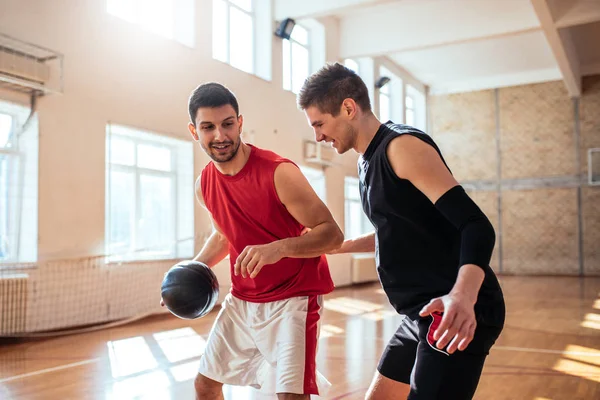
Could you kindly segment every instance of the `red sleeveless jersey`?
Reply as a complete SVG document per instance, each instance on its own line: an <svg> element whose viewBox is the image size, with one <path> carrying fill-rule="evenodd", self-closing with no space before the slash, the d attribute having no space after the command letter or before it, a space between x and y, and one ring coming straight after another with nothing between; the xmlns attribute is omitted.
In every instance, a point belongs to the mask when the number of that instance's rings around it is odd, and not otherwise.
<svg viewBox="0 0 600 400"><path fill-rule="evenodd" d="M255 278L237 276L233 274L236 259L246 246L253 245L267 244L281 239L299 236L304 227L291 215L280 201L275 189L274 180L274 171L279 164L285 162L295 163L272 152L250 145L251 152L245 166L234 176L223 175L211 161L202 171L201 180L202 195L207 208L229 242L230 266L232 285L231 292L233 296L246 301L255 302L269 302L297 296L326 294L332 291L334 287L325 255L312 258L284 258L274 264L264 266Z"/></svg>

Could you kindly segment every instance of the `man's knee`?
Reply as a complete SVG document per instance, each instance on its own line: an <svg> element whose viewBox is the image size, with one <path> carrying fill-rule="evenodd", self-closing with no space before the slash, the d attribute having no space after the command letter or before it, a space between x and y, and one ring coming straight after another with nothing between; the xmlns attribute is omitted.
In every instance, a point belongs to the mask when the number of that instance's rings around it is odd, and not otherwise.
<svg viewBox="0 0 600 400"><path fill-rule="evenodd" d="M222 383L218 382L206 377L201 374L197 374L194 384L197 398L200 399L222 399Z"/></svg>
<svg viewBox="0 0 600 400"><path fill-rule="evenodd" d="M365 395L365 400L376 400L399 399L406 399L410 392L410 385L392 380L382 375L377 371L367 392Z"/></svg>

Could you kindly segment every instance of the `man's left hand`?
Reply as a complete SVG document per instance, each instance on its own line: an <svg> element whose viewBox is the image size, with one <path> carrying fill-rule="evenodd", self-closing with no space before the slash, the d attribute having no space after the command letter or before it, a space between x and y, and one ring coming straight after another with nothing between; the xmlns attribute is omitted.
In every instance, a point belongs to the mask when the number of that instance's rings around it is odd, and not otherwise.
<svg viewBox="0 0 600 400"><path fill-rule="evenodd" d="M255 278L260 271L265 265L274 264L282 258L280 246L275 242L267 244L247 246L238 257L234 266L234 273L236 276L241 273L244 278L248 277Z"/></svg>
<svg viewBox="0 0 600 400"><path fill-rule="evenodd" d="M420 311L420 316L424 317L435 312L443 313L442 321L434 333L434 338L437 348L442 349L448 345L446 351L450 354L454 353L457 349L461 351L465 350L474 337L476 326L477 326L474 309L474 301L465 296L451 292L447 295L433 299Z"/></svg>

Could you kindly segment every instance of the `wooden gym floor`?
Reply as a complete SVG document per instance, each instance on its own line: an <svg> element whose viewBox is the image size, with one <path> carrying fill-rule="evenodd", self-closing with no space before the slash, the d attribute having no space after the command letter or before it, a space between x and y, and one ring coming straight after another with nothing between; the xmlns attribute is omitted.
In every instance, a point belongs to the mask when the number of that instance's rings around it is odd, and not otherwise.
<svg viewBox="0 0 600 400"><path fill-rule="evenodd" d="M156 316L125 326L83 334L53 338L5 342L0 342L0 400L17 400L90 399L94 400L149 399L172 400L193 399L193 380L205 340L216 315L214 311L206 317L191 323L166 315ZM475 399L548 400L600 399L600 278L544 277L500 277L507 303L507 319L504 332L490 354ZM327 399L363 399L378 360L388 338L393 334L401 317L394 313L377 283L348 288L340 288L326 298L318 360L319 370L334 384ZM225 399L268 399L249 389L225 386Z"/></svg>

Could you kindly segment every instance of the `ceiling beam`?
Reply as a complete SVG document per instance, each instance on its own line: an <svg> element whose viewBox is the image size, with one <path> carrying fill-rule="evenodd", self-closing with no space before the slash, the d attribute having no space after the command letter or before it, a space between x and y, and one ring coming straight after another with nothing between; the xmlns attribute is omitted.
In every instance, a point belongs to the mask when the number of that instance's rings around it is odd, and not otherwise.
<svg viewBox="0 0 600 400"><path fill-rule="evenodd" d="M563 28L600 21L600 1L580 0L549 0L548 3L553 16L554 24L557 28Z"/></svg>
<svg viewBox="0 0 600 400"><path fill-rule="evenodd" d="M392 60L388 57L378 57L376 59L379 65L383 66L399 77L402 81L414 87L421 92L425 92L426 88L426 85L418 79L411 73L400 65Z"/></svg>
<svg viewBox="0 0 600 400"><path fill-rule="evenodd" d="M531 3L537 15L544 33L556 60L569 94L572 97L581 97L581 75L579 62L574 44L569 31L564 29L560 31L555 25L552 14L552 10L547 0L531 0Z"/></svg>

